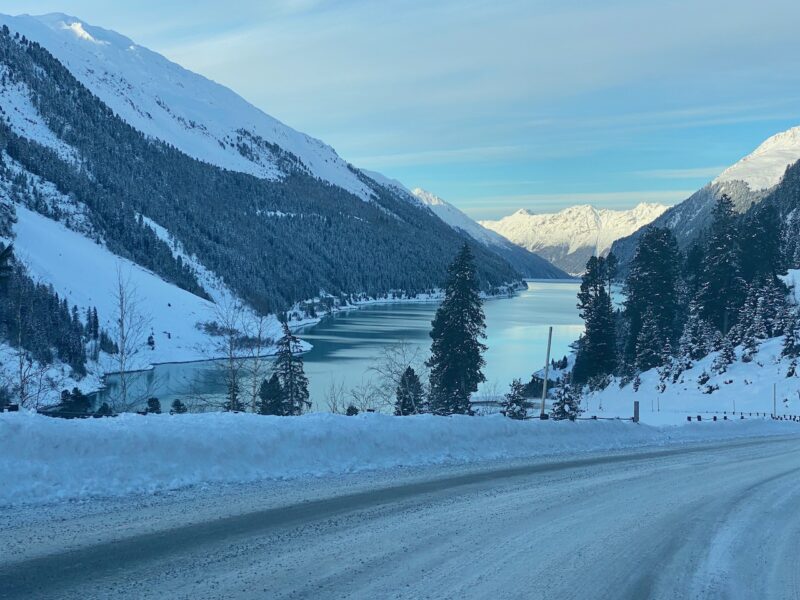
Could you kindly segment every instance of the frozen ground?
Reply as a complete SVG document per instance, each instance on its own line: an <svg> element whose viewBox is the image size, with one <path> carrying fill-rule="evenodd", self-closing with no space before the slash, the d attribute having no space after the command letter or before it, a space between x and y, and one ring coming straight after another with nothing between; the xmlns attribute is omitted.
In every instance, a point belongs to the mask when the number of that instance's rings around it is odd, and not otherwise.
<svg viewBox="0 0 800 600"><path fill-rule="evenodd" d="M199 487L152 496L16 508L11 519L0 520L0 546L6 550L0 568L0 598L451 598L797 598L800 569L795 555L800 528L799 500L800 439L777 437L576 456L569 451L553 459L497 461L476 466L414 468L290 481Z"/></svg>

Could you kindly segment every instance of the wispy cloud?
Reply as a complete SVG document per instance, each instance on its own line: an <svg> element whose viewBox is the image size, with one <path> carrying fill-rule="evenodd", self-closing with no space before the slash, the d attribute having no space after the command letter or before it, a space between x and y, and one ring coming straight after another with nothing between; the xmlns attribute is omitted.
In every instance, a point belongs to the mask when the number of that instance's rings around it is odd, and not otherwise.
<svg viewBox="0 0 800 600"><path fill-rule="evenodd" d="M725 170L726 166L715 166L709 167L666 169L644 170L632 173L640 177L662 179L673 179L677 180L698 179L712 179Z"/></svg>

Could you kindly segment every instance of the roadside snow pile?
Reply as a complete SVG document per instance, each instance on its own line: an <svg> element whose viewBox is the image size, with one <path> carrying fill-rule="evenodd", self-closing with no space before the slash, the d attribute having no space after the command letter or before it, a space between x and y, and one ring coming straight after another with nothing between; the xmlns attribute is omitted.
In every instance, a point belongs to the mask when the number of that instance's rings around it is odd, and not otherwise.
<svg viewBox="0 0 800 600"><path fill-rule="evenodd" d="M618 421L596 422L513 421L503 417L434 417L429 415L399 418L375 413L349 417L321 413L292 418L223 413L187 415L125 415L115 418L65 421L28 413L0 413L0 505L50 502L60 500L154 492L198 484L231 483L340 474L390 468L555 455L767 435L800 434L798 423L761 421L697 423L690 426L658 428Z"/></svg>

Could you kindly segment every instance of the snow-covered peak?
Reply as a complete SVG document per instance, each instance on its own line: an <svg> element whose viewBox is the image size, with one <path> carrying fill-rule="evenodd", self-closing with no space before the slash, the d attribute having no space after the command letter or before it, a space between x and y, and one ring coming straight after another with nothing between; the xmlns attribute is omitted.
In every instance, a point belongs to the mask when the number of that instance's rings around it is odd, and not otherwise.
<svg viewBox="0 0 800 600"><path fill-rule="evenodd" d="M280 178L286 172L285 157L281 157L281 150L293 154L310 174L352 192L366 200L371 197L372 192L330 146L285 125L247 102L231 90L190 71L114 32L88 24L82 19L59 13L40 16L0 16L0 23L42 45L67 67L73 75L129 124L147 135L167 142L190 156L221 167L271 179Z"/></svg>
<svg viewBox="0 0 800 600"><path fill-rule="evenodd" d="M787 167L800 160L800 127L795 127L775 135L766 140L752 153L739 161L721 173L713 182L721 184L732 181L741 181L746 183L752 191L767 190L778 184L782 178Z"/></svg>
<svg viewBox="0 0 800 600"><path fill-rule="evenodd" d="M498 233L533 252L550 247L568 247L568 254L587 247L592 248L594 254L605 254L610 248L613 242L632 233L651 222L669 208L660 204L642 203L631 210L599 209L589 205L572 206L555 213L536 214L528 210L522 209L511 215L497 221L480 221L483 226Z"/></svg>
<svg viewBox="0 0 800 600"><path fill-rule="evenodd" d="M422 204L426 206L443 221L450 226L463 231L484 245L500 246L507 242L499 235L487 229L469 217L457 208L434 194L420 188L415 188L411 192Z"/></svg>

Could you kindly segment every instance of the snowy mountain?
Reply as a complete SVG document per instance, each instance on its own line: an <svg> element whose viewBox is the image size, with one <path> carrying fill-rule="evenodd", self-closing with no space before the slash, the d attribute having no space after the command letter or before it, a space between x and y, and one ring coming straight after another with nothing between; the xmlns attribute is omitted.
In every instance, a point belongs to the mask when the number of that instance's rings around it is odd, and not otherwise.
<svg viewBox="0 0 800 600"><path fill-rule="evenodd" d="M481 221L480 224L519 245L546 258L555 265L572 274L581 274L587 261L592 255L606 255L616 240L629 235L651 222L667 210L666 206L654 204L642 203L630 210L620 210L600 209L587 205L569 207L557 213L549 214L539 214L523 209L498 221Z"/></svg>
<svg viewBox="0 0 800 600"><path fill-rule="evenodd" d="M114 32L87 24L76 17L55 13L41 16L0 16L0 23L40 44L63 63L77 79L127 123L148 136L164 141L192 157L223 168L272 179L287 175L289 170L282 151L290 153L308 173L368 200L374 193L332 148L318 140L292 129L253 106L229 89L190 71Z"/></svg>
<svg viewBox="0 0 800 600"><path fill-rule="evenodd" d="M568 277L567 273L558 268L548 264L546 260L527 249L516 245L501 235L483 226L469 217L454 206L435 195L420 188L416 188L410 193L443 221L454 229L462 231L485 246L501 254L504 258L525 276L556 278Z"/></svg>
<svg viewBox="0 0 800 600"><path fill-rule="evenodd" d="M744 212L754 203L759 203L778 187L783 179L788 167L800 161L800 127L794 127L769 138L756 148L753 152L725 170L716 178L687 199L671 208L652 223L657 226L669 228L674 232L680 246L686 248L709 225L712 206L723 193L730 196L737 211ZM613 250L620 260L622 268L632 258L638 241L638 231L615 242Z"/></svg>
<svg viewBox="0 0 800 600"><path fill-rule="evenodd" d="M114 328L112 294L119 266L132 277L154 332L155 348L143 348L142 363L198 358L201 345L214 345L208 328L218 304L242 303L248 315L289 311L300 321L339 304L405 294L414 296L441 286L448 264L466 237L446 224L411 195L376 174L372 177L342 161L331 148L274 120L227 89L191 73L119 35L63 15L0 18L0 242L15 244L15 255L34 280L48 286L80 314L97 306L102 327ZM474 250L478 276L485 292L500 292L523 276L499 251L477 244ZM536 277L553 272L546 263Z"/></svg>

